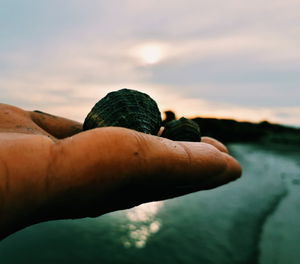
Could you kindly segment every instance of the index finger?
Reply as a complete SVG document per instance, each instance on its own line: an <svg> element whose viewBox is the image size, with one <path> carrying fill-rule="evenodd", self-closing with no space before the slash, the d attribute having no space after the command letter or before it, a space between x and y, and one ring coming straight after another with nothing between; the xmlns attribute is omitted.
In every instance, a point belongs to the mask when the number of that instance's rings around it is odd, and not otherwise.
<svg viewBox="0 0 300 264"><path fill-rule="evenodd" d="M220 151L226 153L228 153L228 149L227 148L224 144L219 141L215 139L210 137L205 136L201 138L201 142L203 142L211 145L215 147Z"/></svg>
<svg viewBox="0 0 300 264"><path fill-rule="evenodd" d="M82 131L82 124L79 122L65 118L49 114L41 111L36 110L34 111L30 111L28 112L33 122L53 136L59 139L62 139L67 137L72 136Z"/></svg>

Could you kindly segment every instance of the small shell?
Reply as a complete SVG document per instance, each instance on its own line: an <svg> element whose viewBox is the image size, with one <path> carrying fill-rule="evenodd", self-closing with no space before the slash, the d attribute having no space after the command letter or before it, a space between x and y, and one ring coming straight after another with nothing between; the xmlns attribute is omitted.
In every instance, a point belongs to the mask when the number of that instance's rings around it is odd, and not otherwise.
<svg viewBox="0 0 300 264"><path fill-rule="evenodd" d="M98 101L87 116L84 122L83 127L84 130L92 129L98 127L117 126L136 130L144 133L156 135L160 129L161 123L161 114L155 101L151 97L144 93L135 90L125 89L121 89L121 90L108 93L105 97Z"/></svg>
<svg viewBox="0 0 300 264"><path fill-rule="evenodd" d="M201 138L200 128L198 124L192 120L183 117L178 120L174 120L167 123L166 122L165 128L161 136L172 140L179 141L189 141L198 142L202 139Z"/></svg>

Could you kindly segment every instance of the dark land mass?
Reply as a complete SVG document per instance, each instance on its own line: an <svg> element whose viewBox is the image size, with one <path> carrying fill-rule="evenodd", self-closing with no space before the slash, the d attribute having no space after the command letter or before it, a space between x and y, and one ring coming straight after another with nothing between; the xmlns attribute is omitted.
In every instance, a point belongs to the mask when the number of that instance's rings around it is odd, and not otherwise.
<svg viewBox="0 0 300 264"><path fill-rule="evenodd" d="M235 120L227 119L205 118L198 117L192 119L199 124L201 130L202 136L210 136L224 142L251 142L274 143L279 143L300 145L300 129L285 126L277 124L273 124L265 121L258 123L244 122L240 122Z"/></svg>
<svg viewBox="0 0 300 264"><path fill-rule="evenodd" d="M259 123L246 122L242 122L230 119L205 118L203 117L196 117L191 119L196 122L200 127L202 137L203 136L208 136L213 137L225 143L238 142L245 142L274 143L290 145L300 146L300 128L290 127L278 124L269 123L268 121L264 121ZM166 118L164 122L170 121L175 118L175 114L171 111L166 111Z"/></svg>

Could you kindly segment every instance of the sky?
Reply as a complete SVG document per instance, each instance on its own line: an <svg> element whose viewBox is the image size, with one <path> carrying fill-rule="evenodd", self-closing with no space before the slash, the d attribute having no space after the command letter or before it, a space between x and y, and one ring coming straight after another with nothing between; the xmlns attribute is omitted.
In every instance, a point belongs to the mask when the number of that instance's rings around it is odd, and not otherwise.
<svg viewBox="0 0 300 264"><path fill-rule="evenodd" d="M15 105L28 110L36 109L77 120L82 121L95 103L109 92L126 87L148 93L158 104L161 112L172 109L179 116L197 116L227 118L257 122L265 120L276 123L300 126L300 0L260 0L245 1L235 0L219 1L187 0L183 1L169 0L112 0L108 1L96 0L0 0L0 88L2 103Z"/></svg>

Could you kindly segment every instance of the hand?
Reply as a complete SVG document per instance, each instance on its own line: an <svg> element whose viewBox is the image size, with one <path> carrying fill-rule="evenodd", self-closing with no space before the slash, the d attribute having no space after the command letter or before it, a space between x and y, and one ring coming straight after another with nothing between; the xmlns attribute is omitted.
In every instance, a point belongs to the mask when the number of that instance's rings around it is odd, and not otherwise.
<svg viewBox="0 0 300 264"><path fill-rule="evenodd" d="M132 207L147 202L171 198L201 190L214 188L236 179L241 175L241 169L237 161L228 154L225 146L212 138L203 138L200 143L184 142L176 142L155 136L148 135L131 130L117 127L99 128L81 132L81 123L39 112L29 112L12 106L0 105L0 239L16 231L32 224L55 219L90 217L98 216L113 211Z"/></svg>

